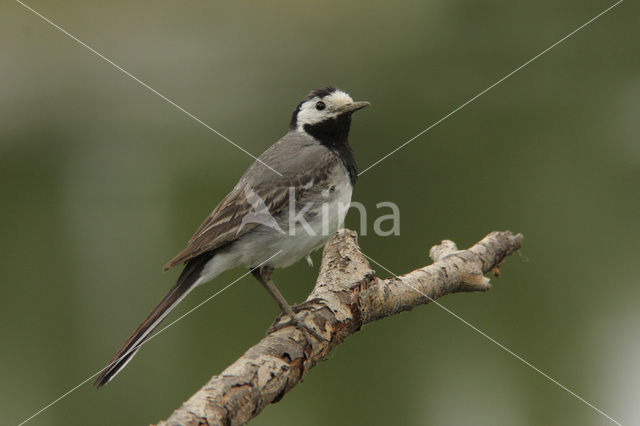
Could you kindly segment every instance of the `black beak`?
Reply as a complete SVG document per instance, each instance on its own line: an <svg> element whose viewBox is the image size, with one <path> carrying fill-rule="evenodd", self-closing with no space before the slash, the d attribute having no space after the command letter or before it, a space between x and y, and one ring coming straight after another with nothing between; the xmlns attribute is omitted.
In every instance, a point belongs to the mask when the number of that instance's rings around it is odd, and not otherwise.
<svg viewBox="0 0 640 426"><path fill-rule="evenodd" d="M353 102L348 104L341 107L336 110L339 113L350 112L354 112L358 110L362 109L370 105L370 103L365 101L361 101L359 102Z"/></svg>

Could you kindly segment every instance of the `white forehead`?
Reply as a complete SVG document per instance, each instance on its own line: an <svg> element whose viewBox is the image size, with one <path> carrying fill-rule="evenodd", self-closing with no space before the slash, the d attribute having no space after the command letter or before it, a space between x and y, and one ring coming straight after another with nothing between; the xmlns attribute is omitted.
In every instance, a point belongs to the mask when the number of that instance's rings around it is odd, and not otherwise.
<svg viewBox="0 0 640 426"><path fill-rule="evenodd" d="M329 95L324 97L323 100L325 103L333 105L334 107L338 106L342 106L353 102L353 100L345 91L337 90Z"/></svg>
<svg viewBox="0 0 640 426"><path fill-rule="evenodd" d="M315 97L302 103L297 116L297 128L302 129L305 124L314 124L335 116L338 114L337 109L345 105L352 103L354 101L345 91L337 90L322 98L318 96ZM317 110L316 105L320 100L327 106L322 110Z"/></svg>

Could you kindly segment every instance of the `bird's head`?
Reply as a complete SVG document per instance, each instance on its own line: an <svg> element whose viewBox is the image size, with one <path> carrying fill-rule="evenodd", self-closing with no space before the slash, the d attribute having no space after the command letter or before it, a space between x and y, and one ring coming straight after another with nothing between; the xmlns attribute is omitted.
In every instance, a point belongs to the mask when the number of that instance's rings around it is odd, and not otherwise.
<svg viewBox="0 0 640 426"><path fill-rule="evenodd" d="M332 87L327 87L312 91L303 99L294 112L291 119L290 126L290 130L304 130L306 126L314 126L326 122L335 121L341 118L349 120L352 113L369 105L369 102L356 102L345 92L339 89Z"/></svg>

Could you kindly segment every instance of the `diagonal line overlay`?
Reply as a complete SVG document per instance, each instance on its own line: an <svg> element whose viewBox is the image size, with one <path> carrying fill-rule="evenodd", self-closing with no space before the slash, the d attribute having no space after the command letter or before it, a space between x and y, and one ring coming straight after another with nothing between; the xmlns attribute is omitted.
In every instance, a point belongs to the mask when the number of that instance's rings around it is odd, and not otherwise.
<svg viewBox="0 0 640 426"><path fill-rule="evenodd" d="M468 105L510 77L551 50L605 14L624 1L620 0L615 3L577 28L518 67L498 80L494 83L465 102L416 135L399 146L360 172L357 176L360 176L415 140Z"/></svg>
<svg viewBox="0 0 640 426"><path fill-rule="evenodd" d="M210 296L170 323L154 334L136 348L137 350L163 332L217 296L229 288L248 275L254 270L258 268L282 252L280 249L279 251L258 265L242 275L227 285L217 292ZM105 367L103 367L75 386L39 410L29 417L17 425L22 426L66 397L98 375ZM130 353L128 351L119 358L109 364L112 365Z"/></svg>
<svg viewBox="0 0 640 426"><path fill-rule="evenodd" d="M493 338L451 310L430 297L420 290L405 281L401 281L415 291L419 293L449 314L463 323L467 326L499 347L529 367L579 400L617 425L622 426L622 424L608 415L604 412L547 374ZM363 253L362 253L364 257L378 265L396 278L401 279L396 274L375 260Z"/></svg>
<svg viewBox="0 0 640 426"><path fill-rule="evenodd" d="M239 145L185 109L132 74L101 53L79 39L75 36L53 22L49 19L20 0L15 1L24 7L57 29L105 61L110 64L123 73L134 80L148 90L158 96L183 113L208 129L232 145L269 169L280 176L282 176L282 174Z"/></svg>
<svg viewBox="0 0 640 426"><path fill-rule="evenodd" d="M507 79L557 46L623 2L625 0L619 0L568 34L486 88L444 116L434 123L363 170L359 175L363 174L459 111ZM282 177L282 174L265 163L206 123L111 60L47 18L20 0L15 1L21 5L123 73L185 114L243 152ZM623 425L589 402L536 367L452 311L409 284L406 284L445 311L511 355L611 421L618 425ZM239 281L251 272L251 270L238 278L157 332L143 343L140 346L145 344ZM102 369L101 369L20 423L19 426L26 423L60 401L99 374ZM399 277L381 264L363 253L366 258L375 263L397 278ZM281 251L268 258L264 263L281 252Z"/></svg>

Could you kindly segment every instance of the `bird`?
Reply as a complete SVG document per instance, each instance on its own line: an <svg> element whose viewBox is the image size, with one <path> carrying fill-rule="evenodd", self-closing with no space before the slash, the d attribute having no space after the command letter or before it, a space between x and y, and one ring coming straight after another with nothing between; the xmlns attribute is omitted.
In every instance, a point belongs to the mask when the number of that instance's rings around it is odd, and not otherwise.
<svg viewBox="0 0 640 426"><path fill-rule="evenodd" d="M175 284L133 333L93 382L96 387L102 387L115 377L130 361L153 331L177 304L194 288L212 280L222 272L239 267L249 268L252 274L277 303L284 317L288 317L289 321L277 322L279 328L293 326L317 339L324 339L321 334L302 322L272 281L273 269L287 267L304 258L310 262L310 253L324 246L343 224L358 175L357 163L348 139L353 113L369 105L369 102L356 102L344 91L334 87L324 87L310 92L296 107L291 117L288 132L255 160L241 177L237 184L204 221L189 240L186 247L164 266L164 270L185 264Z"/></svg>

